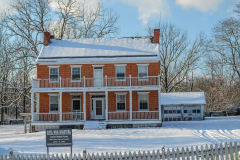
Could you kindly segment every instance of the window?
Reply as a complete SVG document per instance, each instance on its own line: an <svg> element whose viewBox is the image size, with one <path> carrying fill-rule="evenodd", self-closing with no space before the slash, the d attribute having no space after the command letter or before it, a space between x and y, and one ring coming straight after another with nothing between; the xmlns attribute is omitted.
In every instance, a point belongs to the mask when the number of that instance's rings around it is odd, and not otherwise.
<svg viewBox="0 0 240 160"><path fill-rule="evenodd" d="M148 80L148 76L147 78L148 74L148 65L139 65L138 68L138 74L139 80Z"/></svg>
<svg viewBox="0 0 240 160"><path fill-rule="evenodd" d="M177 113L180 114L181 112L181 110L177 110Z"/></svg>
<svg viewBox="0 0 240 160"><path fill-rule="evenodd" d="M196 113L196 110L192 110L192 113Z"/></svg>
<svg viewBox="0 0 240 160"><path fill-rule="evenodd" d="M126 107L125 101L126 103L126 95L116 95L117 103L117 110L124 110L126 109L125 105Z"/></svg>
<svg viewBox="0 0 240 160"><path fill-rule="evenodd" d="M59 76L58 77L59 69L58 67L54 68L56 67L52 68L54 67L50 68L50 82L58 82L58 78Z"/></svg>
<svg viewBox="0 0 240 160"><path fill-rule="evenodd" d="M126 80L125 75L125 66L116 66L116 80L121 80L119 81L123 80Z"/></svg>
<svg viewBox="0 0 240 160"><path fill-rule="evenodd" d="M148 94L139 94L139 109L142 110L148 110Z"/></svg>
<svg viewBox="0 0 240 160"><path fill-rule="evenodd" d="M58 102L58 96L50 96L50 112L58 112L58 104L59 100Z"/></svg>
<svg viewBox="0 0 240 160"><path fill-rule="evenodd" d="M184 110L184 113L188 113L188 111L186 110Z"/></svg>
<svg viewBox="0 0 240 160"><path fill-rule="evenodd" d="M172 114L172 110L169 110L169 114Z"/></svg>
<svg viewBox="0 0 240 160"><path fill-rule="evenodd" d="M200 109L199 110L198 108L197 113L200 113Z"/></svg>
<svg viewBox="0 0 240 160"><path fill-rule="evenodd" d="M72 77L72 80L75 81L81 81L81 68L79 67L72 67L71 72L72 70L72 75L71 73Z"/></svg>
<svg viewBox="0 0 240 160"><path fill-rule="evenodd" d="M164 114L168 114L168 110L164 110Z"/></svg>
<svg viewBox="0 0 240 160"><path fill-rule="evenodd" d="M173 110L173 114L176 114L176 110Z"/></svg>

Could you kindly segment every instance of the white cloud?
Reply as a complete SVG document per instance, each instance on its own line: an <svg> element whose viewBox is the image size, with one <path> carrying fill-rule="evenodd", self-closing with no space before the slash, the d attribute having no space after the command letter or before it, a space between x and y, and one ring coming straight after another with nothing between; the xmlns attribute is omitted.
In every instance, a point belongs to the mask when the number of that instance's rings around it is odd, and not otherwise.
<svg viewBox="0 0 240 160"><path fill-rule="evenodd" d="M85 0L85 5L89 6L93 6L97 4L99 1L100 0ZM57 8L57 2L54 0L52 0L50 4L50 5L53 11L54 9L54 12ZM76 1L79 2L84 2L82 1ZM67 1L69 0L65 0Z"/></svg>
<svg viewBox="0 0 240 160"><path fill-rule="evenodd" d="M176 4L180 5L182 8L187 9L192 8L192 7L197 9L201 11L202 12L209 12L207 11L212 10L216 11L217 10L219 5L223 2L225 1L223 0L176 0Z"/></svg>
<svg viewBox="0 0 240 160"><path fill-rule="evenodd" d="M5 8L9 7L9 0L0 0L0 9L7 9Z"/></svg>
<svg viewBox="0 0 240 160"><path fill-rule="evenodd" d="M159 18L160 18L160 14L161 16L165 16L170 15L170 8L168 2L167 4L167 0L122 0L123 3L133 6L138 8L139 15L138 19L142 20L143 25L144 24L147 24L150 19Z"/></svg>

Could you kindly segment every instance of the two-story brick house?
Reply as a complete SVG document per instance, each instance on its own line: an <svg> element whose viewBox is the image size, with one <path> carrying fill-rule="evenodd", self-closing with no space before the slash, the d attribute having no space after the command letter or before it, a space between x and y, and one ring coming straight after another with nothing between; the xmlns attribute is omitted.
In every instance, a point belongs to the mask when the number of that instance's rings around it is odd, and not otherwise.
<svg viewBox="0 0 240 160"><path fill-rule="evenodd" d="M57 128L68 125L82 126L86 125L88 121L100 120L110 127L129 126L127 127L142 126L161 126L161 119L162 115L161 111L160 96L161 89L160 82L160 73L159 36L159 30L154 30L154 37L130 38L97 38L75 39L58 40L53 38L48 32L44 32L44 44L40 53L36 61L37 67L37 78L33 80L32 97L37 96L36 108L33 100L32 105L32 123L36 131L43 130L47 128Z"/></svg>

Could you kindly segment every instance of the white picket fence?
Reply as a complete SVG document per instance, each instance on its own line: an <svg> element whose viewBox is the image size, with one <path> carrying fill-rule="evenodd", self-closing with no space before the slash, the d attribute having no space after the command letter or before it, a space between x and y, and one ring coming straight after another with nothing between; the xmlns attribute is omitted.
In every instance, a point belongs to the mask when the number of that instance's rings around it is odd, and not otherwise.
<svg viewBox="0 0 240 160"><path fill-rule="evenodd" d="M67 154L63 155L63 154L57 155L59 154L53 155L55 154L49 155L51 154L45 155L46 154L40 155L31 155L33 154L27 155L20 154L15 155L11 150L9 156L5 155L6 156L0 155L0 160L239 160L240 144L235 141L234 143L230 142L228 145L228 143L222 144L221 142L219 146L217 144L208 146L208 145L197 147L199 146L187 148L182 147L181 149L178 148L174 149L174 148L170 149L163 146L160 150L150 152L150 151L137 152L111 153L103 153L99 154L99 153L93 154L95 153L89 154L85 149L82 154Z"/></svg>

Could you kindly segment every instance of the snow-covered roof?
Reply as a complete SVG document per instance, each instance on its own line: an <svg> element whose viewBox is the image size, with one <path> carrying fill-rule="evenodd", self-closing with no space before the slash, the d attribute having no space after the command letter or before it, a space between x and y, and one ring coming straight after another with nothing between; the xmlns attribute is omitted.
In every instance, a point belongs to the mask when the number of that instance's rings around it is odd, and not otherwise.
<svg viewBox="0 0 240 160"><path fill-rule="evenodd" d="M143 37L141 38L96 38L74 39L67 39L61 40L51 39L51 43L48 45L43 47L36 62L36 63L47 62L82 62L105 61L132 61L153 60L155 61L160 59L159 52L159 45L155 43L151 43L150 37Z"/></svg>
<svg viewBox="0 0 240 160"><path fill-rule="evenodd" d="M174 92L170 93L161 93L161 104L164 105L172 105L189 104L206 104L204 92Z"/></svg>

